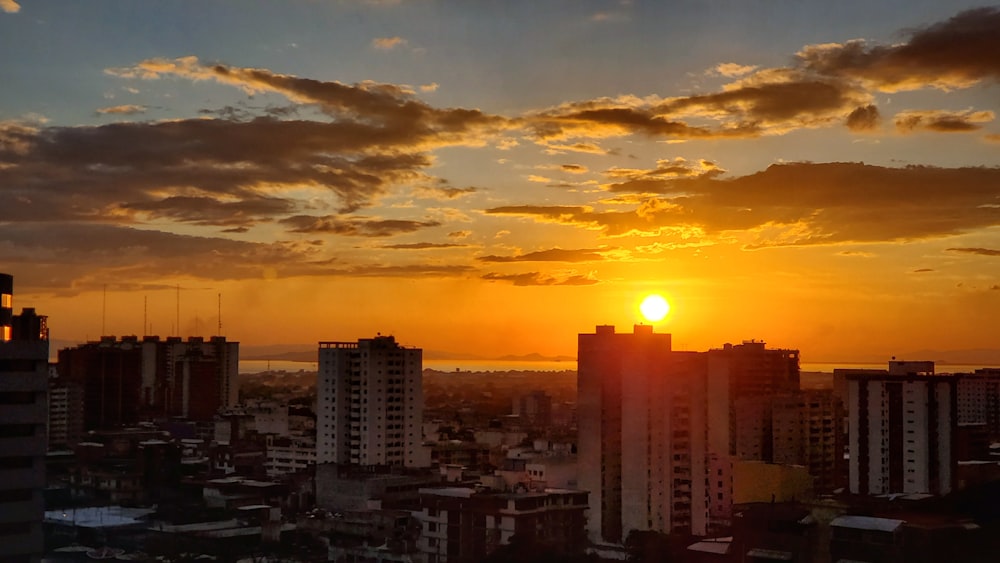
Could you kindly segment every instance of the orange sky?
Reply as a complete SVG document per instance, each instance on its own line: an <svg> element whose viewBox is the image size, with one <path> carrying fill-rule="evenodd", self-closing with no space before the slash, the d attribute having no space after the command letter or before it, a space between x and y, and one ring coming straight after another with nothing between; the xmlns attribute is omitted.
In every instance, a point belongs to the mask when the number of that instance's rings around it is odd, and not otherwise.
<svg viewBox="0 0 1000 563"><path fill-rule="evenodd" d="M172 4L124 12L101 5L89 11L69 2L40 6L8 2L0 15L0 46L11 60L0 99L0 270L15 275L15 307L33 306L49 316L53 338L64 343L110 334L216 334L220 293L224 335L249 345L302 344L392 334L403 344L456 353L575 355L576 335L607 323L629 331L642 296L655 291L669 298L672 313L655 328L673 334L676 349L699 350L751 338L802 351L803 361L873 360L923 349L1000 348L994 329L1000 310L1000 131L994 119L1000 95L1000 9L924 2L785 2L704 12L619 2L581 2L560 9L518 2L476 8L436 2L292 2L232 12L228 3L207 3L203 13Z"/></svg>

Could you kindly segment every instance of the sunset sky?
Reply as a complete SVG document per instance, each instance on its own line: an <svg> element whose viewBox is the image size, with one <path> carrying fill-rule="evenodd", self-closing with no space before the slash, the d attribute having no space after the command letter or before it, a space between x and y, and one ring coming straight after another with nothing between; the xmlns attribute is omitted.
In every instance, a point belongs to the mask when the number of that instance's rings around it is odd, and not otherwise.
<svg viewBox="0 0 1000 563"><path fill-rule="evenodd" d="M403 345L486 356L532 353L576 355L576 334L606 323L631 331L642 295L661 292L673 308L655 330L673 333L675 349L700 350L753 338L802 351L803 361L869 360L924 349L1000 348L1000 123L1000 8L957 1L427 1L0 1L0 271L15 275L15 308L32 306L48 316L54 340L79 342L105 334L216 334L220 293L224 335L247 345L306 343L393 334Z"/></svg>

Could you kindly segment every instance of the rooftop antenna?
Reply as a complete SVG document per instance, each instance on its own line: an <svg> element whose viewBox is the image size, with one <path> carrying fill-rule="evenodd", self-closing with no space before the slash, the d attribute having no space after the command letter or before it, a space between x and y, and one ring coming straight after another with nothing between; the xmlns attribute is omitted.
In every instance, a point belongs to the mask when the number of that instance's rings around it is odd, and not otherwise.
<svg viewBox="0 0 1000 563"><path fill-rule="evenodd" d="M106 295L107 286L106 282L103 286L102 314L102 326L101 335L103 336L107 335L106 328Z"/></svg>
<svg viewBox="0 0 1000 563"><path fill-rule="evenodd" d="M221 293L218 293L218 330L217 335L222 336L223 335L222 328L221 305Z"/></svg>
<svg viewBox="0 0 1000 563"><path fill-rule="evenodd" d="M147 325L148 317L148 296L144 296L144 311L143 326L142 330L143 332L143 336L150 334L147 330L148 324Z"/></svg>
<svg viewBox="0 0 1000 563"><path fill-rule="evenodd" d="M176 335L180 336L180 320L180 288L178 283L176 286L176 325L175 323L176 331Z"/></svg>

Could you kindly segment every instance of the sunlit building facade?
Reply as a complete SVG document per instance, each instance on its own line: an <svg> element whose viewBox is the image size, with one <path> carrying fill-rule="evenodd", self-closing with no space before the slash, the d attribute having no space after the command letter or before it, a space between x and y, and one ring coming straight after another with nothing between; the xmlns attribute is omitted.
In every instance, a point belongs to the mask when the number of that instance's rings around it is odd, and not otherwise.
<svg viewBox="0 0 1000 563"><path fill-rule="evenodd" d="M846 372L848 398L849 438L849 489L856 494L924 493L945 495L955 489L957 462L953 446L957 425L957 377L948 375L872 373L854 373Z"/></svg>
<svg viewBox="0 0 1000 563"><path fill-rule="evenodd" d="M705 535L708 527L708 477L705 357L697 353L672 351L670 334L655 334L650 326L637 325L632 333L616 333L614 326L598 326L594 334L580 334L578 342L578 446L579 486L590 493L589 534L595 542L618 544L624 542L630 532L647 530Z"/></svg>
<svg viewBox="0 0 1000 563"><path fill-rule="evenodd" d="M379 336L368 339L360 339L356 342L319 342L319 368L317 384L317 463L332 463L348 465L421 467L429 465L429 459L422 445L423 392L422 387L422 349L399 346L392 336Z"/></svg>

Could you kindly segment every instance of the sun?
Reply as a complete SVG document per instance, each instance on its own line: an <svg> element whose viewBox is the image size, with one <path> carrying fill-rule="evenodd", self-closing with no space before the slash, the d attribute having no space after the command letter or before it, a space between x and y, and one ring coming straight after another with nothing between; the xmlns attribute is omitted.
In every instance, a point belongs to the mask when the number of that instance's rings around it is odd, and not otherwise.
<svg viewBox="0 0 1000 563"><path fill-rule="evenodd" d="M653 294L644 298L639 307L642 314L645 319L651 322L656 322L660 321L669 313L670 307L669 303L661 296L657 294Z"/></svg>

